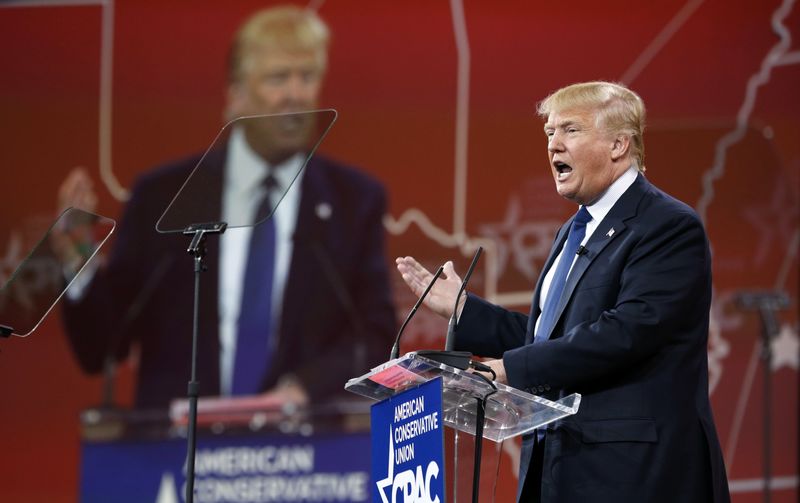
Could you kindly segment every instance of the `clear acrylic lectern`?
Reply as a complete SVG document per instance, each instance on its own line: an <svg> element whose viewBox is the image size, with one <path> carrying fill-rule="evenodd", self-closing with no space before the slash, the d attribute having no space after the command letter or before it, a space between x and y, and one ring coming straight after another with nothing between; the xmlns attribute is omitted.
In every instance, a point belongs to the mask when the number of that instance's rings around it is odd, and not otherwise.
<svg viewBox="0 0 800 503"><path fill-rule="evenodd" d="M578 410L581 398L580 394L572 394L556 402L495 382L490 385L487 381L471 372L445 365L411 352L400 358L386 362L363 376L349 380L345 386L348 391L379 401L437 377L442 376L444 389L443 404L443 418L446 425L460 431L474 434L476 427L475 399L487 397L483 437L497 442L526 433L564 417L575 414Z"/></svg>
<svg viewBox="0 0 800 503"><path fill-rule="evenodd" d="M580 394L573 394L554 402L487 379L470 371L460 369L435 361L415 352L411 352L399 358L388 361L362 376L351 379L345 385L346 390L375 400L381 401L441 376L443 385L442 412L444 424L455 430L452 496L452 502L473 501L494 501L494 497L499 465L500 443L507 439L530 432L557 420L577 413L581 399ZM496 442L495 448L488 451L489 466L482 466L481 437ZM466 451L473 451L474 463L468 463Z"/></svg>

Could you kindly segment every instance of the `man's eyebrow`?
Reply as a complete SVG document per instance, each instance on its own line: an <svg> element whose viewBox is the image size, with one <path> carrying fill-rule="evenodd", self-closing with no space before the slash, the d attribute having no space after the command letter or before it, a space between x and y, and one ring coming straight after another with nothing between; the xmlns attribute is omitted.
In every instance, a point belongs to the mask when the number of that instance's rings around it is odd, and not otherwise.
<svg viewBox="0 0 800 503"><path fill-rule="evenodd" d="M545 124L543 128L546 132L549 128L550 129L558 128L563 129L576 124L578 122L572 119L569 119L555 125L548 123Z"/></svg>

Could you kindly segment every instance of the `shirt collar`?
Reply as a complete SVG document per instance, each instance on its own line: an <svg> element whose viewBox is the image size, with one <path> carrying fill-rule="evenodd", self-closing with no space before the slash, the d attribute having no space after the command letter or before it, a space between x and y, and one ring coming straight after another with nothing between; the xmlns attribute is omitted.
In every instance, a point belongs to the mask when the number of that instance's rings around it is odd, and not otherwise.
<svg viewBox="0 0 800 503"><path fill-rule="evenodd" d="M298 171L302 168L302 164L305 159L305 153L297 153L285 161L273 167L257 154L247 142L242 127L235 127L230 136L226 177L226 184L237 192L248 192L259 189L268 172L271 171L277 182L278 189L282 191L289 187ZM302 171L298 177L298 183L302 177Z"/></svg>
<svg viewBox="0 0 800 503"><path fill-rule="evenodd" d="M598 222L602 221L617 201L624 193L635 181L638 175L638 169L633 165L611 184L611 185L600 198L591 205L585 207L592 217L593 221Z"/></svg>

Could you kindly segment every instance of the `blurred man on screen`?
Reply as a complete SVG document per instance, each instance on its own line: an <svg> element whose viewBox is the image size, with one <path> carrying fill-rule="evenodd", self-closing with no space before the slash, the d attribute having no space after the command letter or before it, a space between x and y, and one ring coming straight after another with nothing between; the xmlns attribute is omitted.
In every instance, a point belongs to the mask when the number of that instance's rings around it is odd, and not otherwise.
<svg viewBox="0 0 800 503"><path fill-rule="evenodd" d="M345 380L380 362L394 334L395 322L385 258L382 219L387 204L384 187L366 173L316 154L283 199L268 224L273 226L268 252L254 246L266 223L250 228L232 228L208 240L208 274L204 275L201 294L198 377L201 395L241 395L260 394L277 402L310 403L341 392ZM185 252L188 241L183 235L158 235L154 225L201 157L194 156L149 172L139 179L126 206L115 246L106 267L99 270L70 293L64 311L66 330L82 368L98 373L109 353L124 359L133 347L138 347L138 379L135 403L139 407L164 407L174 398L185 396L190 369L193 287L192 262ZM327 67L328 27L312 10L283 5L257 12L241 26L230 49L226 113L228 118L265 114L291 113L316 109ZM253 215L263 200L285 192L305 160L305 152L294 143L263 145L250 128L235 128L223 148L209 151L202 168L221 173L204 204L217 209L221 221L241 220L241 215ZM62 184L61 205L89 206L96 200L88 174L77 170ZM257 277L252 295L247 282L268 263L269 275ZM258 294L268 282L267 297Z"/></svg>

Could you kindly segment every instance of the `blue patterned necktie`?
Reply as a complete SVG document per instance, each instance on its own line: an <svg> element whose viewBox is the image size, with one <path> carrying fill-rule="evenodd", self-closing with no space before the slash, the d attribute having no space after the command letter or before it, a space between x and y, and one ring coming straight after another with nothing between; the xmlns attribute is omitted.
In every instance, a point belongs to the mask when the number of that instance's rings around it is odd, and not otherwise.
<svg viewBox="0 0 800 503"><path fill-rule="evenodd" d="M586 224L593 219L584 206L581 207L573 219L567 240L564 245L562 253L550 285L534 340L535 343L548 339L556 320L556 311L563 293L567 278L575 256L581 243L585 236Z"/></svg>
<svg viewBox="0 0 800 503"><path fill-rule="evenodd" d="M273 285L275 258L275 221L271 217L252 228L251 236L242 294L241 308L238 321L236 346L231 393L235 395L248 395L260 392L271 361L272 289ZM270 213L270 196L278 184L272 175L268 175L264 183L265 195L257 214L259 218Z"/></svg>

